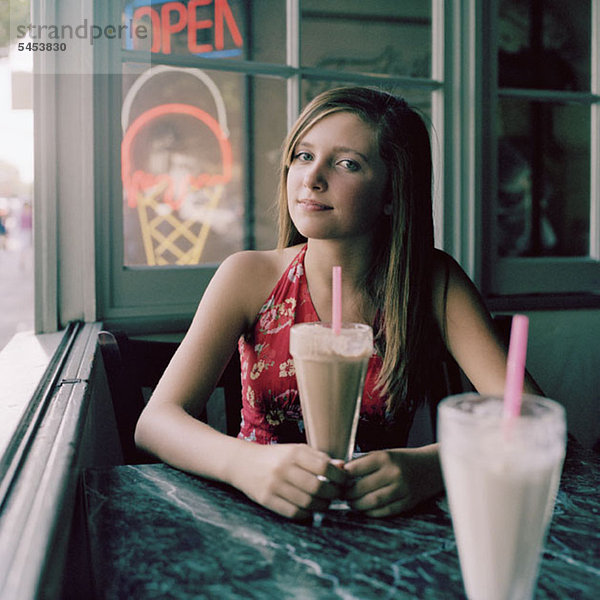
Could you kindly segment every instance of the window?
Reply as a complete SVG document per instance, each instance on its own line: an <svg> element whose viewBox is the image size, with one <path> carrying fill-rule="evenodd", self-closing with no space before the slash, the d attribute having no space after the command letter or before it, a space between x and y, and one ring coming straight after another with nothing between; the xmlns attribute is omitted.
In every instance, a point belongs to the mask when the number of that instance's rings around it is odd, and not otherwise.
<svg viewBox="0 0 600 600"><path fill-rule="evenodd" d="M2 285L0 291L0 352L16 333L31 330L33 326L33 267L32 246L33 136L32 87L32 58L25 52L19 52L17 31L10 26L13 22L26 17L29 11L29 1L19 0L0 12L0 129L2 136L0 143L0 272L2 276Z"/></svg>
<svg viewBox="0 0 600 600"><path fill-rule="evenodd" d="M487 292L493 295L600 291L600 229L599 138L600 84L598 55L600 28L598 23L600 8L596 0L568 3L552 0L502 0L498 2L497 85L492 101L495 106L495 130L489 133L495 138L496 172L494 215L488 228L491 271Z"/></svg>
<svg viewBox="0 0 600 600"><path fill-rule="evenodd" d="M343 84L376 84L403 95L430 119L434 157L434 212L437 244L455 257L491 300L568 291L587 292L599 289L599 78L600 34L598 0L582 0L566 10L561 2L543 2L541 19L535 2L465 2L289 0L214 0L171 2L132 0L110 3L85 0L75 6L52 2L34 2L33 22L71 25L126 26L137 34L123 39L82 40L74 53L38 54L34 59L48 72L84 73L83 77L37 78L36 223L37 329L50 332L72 319L116 321L134 329L184 329L220 260L240 248L272 248L276 239L275 199L280 144L303 104L322 89ZM560 45L570 67L550 71L560 83L531 82L518 52L526 53L550 21L547 13L576 33L565 37L561 32L542 35L542 49ZM510 42L515 24L526 32L526 44ZM523 5L526 13L511 16L511 7Z"/></svg>
<svg viewBox="0 0 600 600"><path fill-rule="evenodd" d="M177 2L126 0L120 3L95 3L97 21L102 24L123 23L130 33L118 45L112 40L98 40L96 58L104 75L96 77L95 96L96 156L96 190L99 240L110 238L110 245L99 243L99 316L110 321L163 321L170 328L188 320L218 263L236 250L272 248L276 243L276 196L280 148L288 127L308 100L325 88L354 83L381 85L400 94L419 107L441 133L442 123L433 99L441 94L442 82L435 78L434 32L440 32L441 21L430 5L419 0L373 2L320 0L246 2L241 0L181 1Z"/></svg>

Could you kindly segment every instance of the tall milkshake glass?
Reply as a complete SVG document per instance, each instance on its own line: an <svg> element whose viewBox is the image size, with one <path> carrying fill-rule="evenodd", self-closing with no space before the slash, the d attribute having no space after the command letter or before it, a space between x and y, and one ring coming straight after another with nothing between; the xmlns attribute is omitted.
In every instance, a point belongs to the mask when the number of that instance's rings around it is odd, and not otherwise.
<svg viewBox="0 0 600 600"><path fill-rule="evenodd" d="M352 323L343 323L338 331L334 331L331 324L320 322L295 324L290 330L290 352L293 358L308 445L328 454L332 458L346 461L351 458L353 452L365 377L369 359L373 350L373 339L372 328L366 324Z"/></svg>
<svg viewBox="0 0 600 600"><path fill-rule="evenodd" d="M508 420L503 417L503 401L502 397L482 396L473 393L449 397L440 403L438 414L438 433L441 463L466 594L470 600L527 600L533 598L541 552L552 514L565 452L566 429L564 408L557 402L533 395L523 395L520 415Z"/></svg>

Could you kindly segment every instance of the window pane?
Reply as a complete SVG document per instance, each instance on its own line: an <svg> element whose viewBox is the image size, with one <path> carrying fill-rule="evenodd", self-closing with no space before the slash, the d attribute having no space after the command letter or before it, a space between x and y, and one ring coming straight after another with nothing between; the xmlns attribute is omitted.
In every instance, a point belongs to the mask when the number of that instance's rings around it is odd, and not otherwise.
<svg viewBox="0 0 600 600"><path fill-rule="evenodd" d="M251 33L245 43L247 59L256 61L282 64L286 63L286 0L261 0L252 2L252 11L248 10L246 17L248 21L248 29Z"/></svg>
<svg viewBox="0 0 600 600"><path fill-rule="evenodd" d="M122 12L122 27L126 27L123 38L123 49L150 51L156 53L184 55L195 55L214 58L243 58L245 51L245 0L216 0L212 1L184 0L175 1L157 0L124 0Z"/></svg>
<svg viewBox="0 0 600 600"><path fill-rule="evenodd" d="M13 23L28 23L30 6L28 2L11 3L9 15L7 6L5 10L5 27L0 42L0 171L0 352L17 332L34 330L34 272L32 239L33 167L34 122L33 115L33 57L31 52L20 52L9 28L9 16Z"/></svg>
<svg viewBox="0 0 600 600"><path fill-rule="evenodd" d="M307 0L302 3L302 62L304 66L377 74L392 74L428 78L431 72L431 3L420 0L388 0L376 2L365 2L361 0Z"/></svg>
<svg viewBox="0 0 600 600"><path fill-rule="evenodd" d="M590 112L587 106L533 102L513 99L501 99L499 105L500 133L498 151L498 252L500 256L587 256L589 251L590 205Z"/></svg>
<svg viewBox="0 0 600 600"><path fill-rule="evenodd" d="M253 121L252 150L250 154L252 158L253 188L253 221L249 228L255 238L245 246L260 249L271 249L277 245L277 212L276 201L278 184L279 166L282 144L287 131L286 92L286 81L274 78L254 77L252 84L252 109Z"/></svg>
<svg viewBox="0 0 600 600"><path fill-rule="evenodd" d="M590 56L591 0L578 0L572 3L560 0L502 0L499 5L499 87L562 90L590 90Z"/></svg>
<svg viewBox="0 0 600 600"><path fill-rule="evenodd" d="M124 265L188 265L217 262L243 247L244 211L243 176L245 105L245 80L244 75L161 66L145 70L139 65L123 64L122 163L124 227Z"/></svg>
<svg viewBox="0 0 600 600"><path fill-rule="evenodd" d="M403 98L414 108L421 112L427 123L431 118L431 92L427 90L389 85L379 85L380 88L390 93ZM320 93L337 87L350 86L357 85L351 82L332 82L328 80L322 80L312 79L302 81L302 95L303 105L305 105L313 98Z"/></svg>

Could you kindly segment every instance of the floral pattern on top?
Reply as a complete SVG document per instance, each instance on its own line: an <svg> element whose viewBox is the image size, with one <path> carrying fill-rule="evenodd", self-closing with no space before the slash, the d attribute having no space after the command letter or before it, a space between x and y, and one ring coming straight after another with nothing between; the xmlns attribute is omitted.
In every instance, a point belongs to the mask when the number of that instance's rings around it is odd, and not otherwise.
<svg viewBox="0 0 600 600"><path fill-rule="evenodd" d="M241 337L238 343L241 363L242 403L242 417L239 438L263 444L301 442L306 442L293 360L289 352L289 334L291 326L297 323L319 321L310 296L304 270L304 258L306 250L305 244L283 274L258 314L254 325L248 333ZM402 424L391 418L386 410L386 397L377 392L376 383L382 362L381 357L374 352L370 359L366 377L358 427L356 451L366 451L378 448L405 446L408 429L406 419Z"/></svg>

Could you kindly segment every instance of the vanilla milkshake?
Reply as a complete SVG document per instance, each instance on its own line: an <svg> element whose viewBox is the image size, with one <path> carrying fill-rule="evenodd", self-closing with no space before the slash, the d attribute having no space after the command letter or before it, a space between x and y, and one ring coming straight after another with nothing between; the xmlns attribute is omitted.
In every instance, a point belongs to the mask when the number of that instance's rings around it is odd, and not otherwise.
<svg viewBox="0 0 600 600"><path fill-rule="evenodd" d="M552 513L564 458L566 431L564 409L558 403L536 396L524 396L520 416L507 422L502 419L503 402L501 398L464 394L445 399L439 406L438 426L441 462L466 593L470 600L492 600L529 599L533 597L541 552Z"/></svg>
<svg viewBox="0 0 600 600"><path fill-rule="evenodd" d="M352 323L343 324L340 332L336 334L328 323L315 322L294 325L290 332L290 353L293 357L305 429L309 445L326 453L333 458L349 461L353 452L365 376L369 359L373 351L372 330L368 325Z"/></svg>

